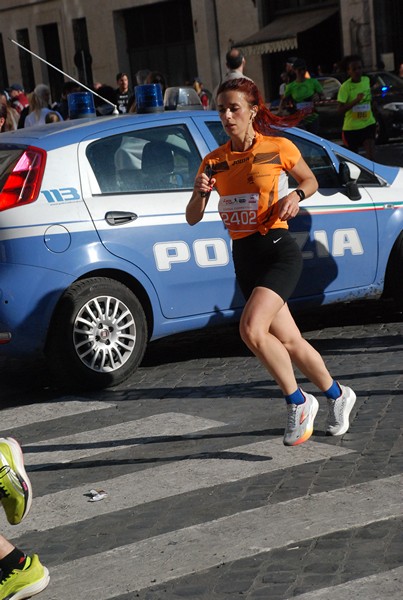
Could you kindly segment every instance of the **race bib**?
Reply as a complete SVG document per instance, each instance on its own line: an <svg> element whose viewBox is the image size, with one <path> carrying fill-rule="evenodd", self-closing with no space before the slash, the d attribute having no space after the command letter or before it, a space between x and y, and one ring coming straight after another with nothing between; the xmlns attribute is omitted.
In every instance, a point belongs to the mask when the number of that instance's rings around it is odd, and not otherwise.
<svg viewBox="0 0 403 600"><path fill-rule="evenodd" d="M369 103L361 103L363 104L358 104L354 106L351 110L352 110L353 116L356 119L365 119L369 118L371 108Z"/></svg>
<svg viewBox="0 0 403 600"><path fill-rule="evenodd" d="M248 193L225 196L220 197L218 209L223 222L229 231L244 233L256 232L257 228L257 219L258 209L259 193Z"/></svg>

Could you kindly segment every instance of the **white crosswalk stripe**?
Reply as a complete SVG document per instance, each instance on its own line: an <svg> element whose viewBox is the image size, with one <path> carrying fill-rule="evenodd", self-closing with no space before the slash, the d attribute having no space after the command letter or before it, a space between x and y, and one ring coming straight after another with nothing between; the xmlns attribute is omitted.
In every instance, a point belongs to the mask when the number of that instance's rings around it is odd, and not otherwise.
<svg viewBox="0 0 403 600"><path fill-rule="evenodd" d="M164 413L145 418L118 424L39 442L24 449L26 453L25 464L35 468L50 464L71 462L79 459L92 457L110 450L118 450L141 443L141 439L151 436L161 437L176 435L182 435L225 425L225 423L177 413Z"/></svg>
<svg viewBox="0 0 403 600"><path fill-rule="evenodd" d="M70 400L46 403L38 403L27 407L25 406L2 410L1 413L0 431L8 436L12 434L12 430L24 426L69 416L111 408L116 405L103 402L94 402L83 399L82 401L76 400Z"/></svg>
<svg viewBox="0 0 403 600"><path fill-rule="evenodd" d="M117 595L136 591L196 572L211 568L223 562L234 561L317 536L364 525L380 520L403 515L403 504L401 500L401 488L403 484L403 476L397 476L329 492L321 493L278 504L261 507L131 544L81 560L76 560L59 566L52 580L52 586L43 595L43 600L69 600L73 597L78 600L107 600ZM84 590L82 585L91 572L91 584ZM111 579L110 573L119 574Z"/></svg>

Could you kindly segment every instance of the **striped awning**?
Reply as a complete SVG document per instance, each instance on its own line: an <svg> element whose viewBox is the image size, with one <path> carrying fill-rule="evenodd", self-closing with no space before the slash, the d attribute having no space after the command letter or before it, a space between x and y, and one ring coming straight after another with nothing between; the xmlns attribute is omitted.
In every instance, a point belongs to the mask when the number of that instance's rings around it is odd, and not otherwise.
<svg viewBox="0 0 403 600"><path fill-rule="evenodd" d="M308 30L318 25L338 12L338 8L334 7L328 7L311 11L296 13L283 16L273 21L251 36L233 45L241 49L245 55L262 54L273 53L297 49L298 47L298 34Z"/></svg>

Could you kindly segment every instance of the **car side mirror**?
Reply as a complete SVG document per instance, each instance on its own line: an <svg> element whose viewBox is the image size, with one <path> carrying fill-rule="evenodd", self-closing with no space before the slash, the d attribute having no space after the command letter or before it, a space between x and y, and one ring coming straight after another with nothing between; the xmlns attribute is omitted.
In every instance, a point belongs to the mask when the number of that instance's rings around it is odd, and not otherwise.
<svg viewBox="0 0 403 600"><path fill-rule="evenodd" d="M352 163L345 161L341 161L339 167L339 174L340 180L343 186L345 186L347 195L349 199L353 201L357 201L361 199L361 195L357 183L361 171L358 166Z"/></svg>

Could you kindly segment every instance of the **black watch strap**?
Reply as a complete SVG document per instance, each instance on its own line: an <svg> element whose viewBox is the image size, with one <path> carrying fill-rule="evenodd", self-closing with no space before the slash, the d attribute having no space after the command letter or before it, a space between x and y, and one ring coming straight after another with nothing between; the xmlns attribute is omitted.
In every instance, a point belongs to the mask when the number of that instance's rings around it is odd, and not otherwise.
<svg viewBox="0 0 403 600"><path fill-rule="evenodd" d="M298 195L300 199L300 201L302 201L304 200L306 196L304 191L301 189L297 188L295 191Z"/></svg>

